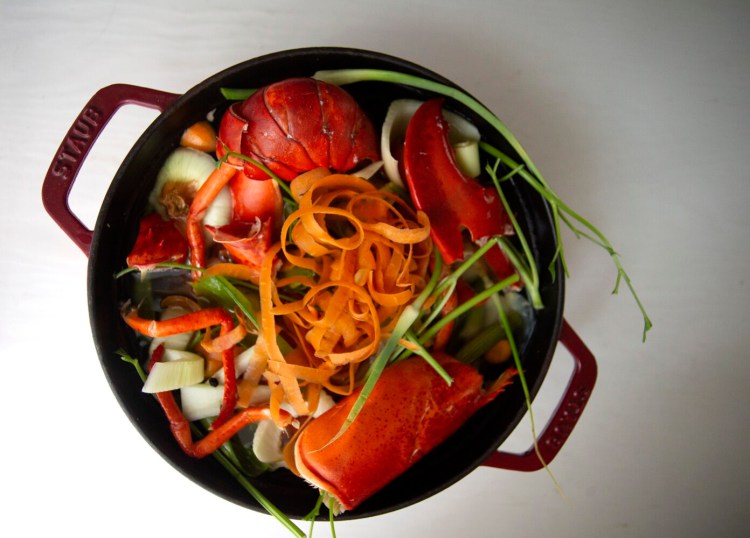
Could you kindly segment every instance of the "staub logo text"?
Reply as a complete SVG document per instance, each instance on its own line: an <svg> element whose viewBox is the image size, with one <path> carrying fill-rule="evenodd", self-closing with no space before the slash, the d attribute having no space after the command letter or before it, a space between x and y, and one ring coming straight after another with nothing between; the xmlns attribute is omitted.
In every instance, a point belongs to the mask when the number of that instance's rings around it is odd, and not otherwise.
<svg viewBox="0 0 750 538"><path fill-rule="evenodd" d="M93 107L89 107L82 112L72 127L61 148L56 158L55 163L52 169L53 174L61 179L69 179L69 175L71 171L79 162L93 141L94 136L100 126L100 122L102 115L100 111Z"/></svg>

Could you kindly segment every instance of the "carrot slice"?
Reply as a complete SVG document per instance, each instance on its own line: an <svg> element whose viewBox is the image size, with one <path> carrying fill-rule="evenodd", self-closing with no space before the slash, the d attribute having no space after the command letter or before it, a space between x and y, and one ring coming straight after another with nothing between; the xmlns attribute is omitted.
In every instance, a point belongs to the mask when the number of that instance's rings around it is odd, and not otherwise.
<svg viewBox="0 0 750 538"><path fill-rule="evenodd" d="M256 268L241 264L235 263L217 263L206 269L203 273L204 276L222 276L235 279L248 281L257 284L260 275L258 270Z"/></svg>
<svg viewBox="0 0 750 538"><path fill-rule="evenodd" d="M215 130L211 124L207 121L199 121L189 127L184 131L180 140L180 145L186 147L209 153L213 153L216 149L217 141L217 135Z"/></svg>
<svg viewBox="0 0 750 538"><path fill-rule="evenodd" d="M201 268L205 267L205 248L202 221L209 207L220 191L236 174L237 169L226 163L222 163L219 168L213 171L199 189L195 196L188 212L186 232L190 249L190 261L193 266ZM195 277L199 276L196 271Z"/></svg>

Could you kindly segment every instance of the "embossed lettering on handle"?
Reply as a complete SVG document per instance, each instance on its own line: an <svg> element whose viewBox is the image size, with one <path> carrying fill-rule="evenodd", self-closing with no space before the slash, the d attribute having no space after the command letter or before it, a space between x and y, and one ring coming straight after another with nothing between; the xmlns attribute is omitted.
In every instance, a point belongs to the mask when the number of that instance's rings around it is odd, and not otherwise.
<svg viewBox="0 0 750 538"><path fill-rule="evenodd" d="M45 208L53 219L84 253L88 255L91 243L92 233L70 209L68 202L71 189L85 159L94 143L116 111L123 105L134 104L163 111L179 96L175 94L126 84L115 84L101 89L91 98L73 123L54 156L49 168L42 187L42 197Z"/></svg>
<svg viewBox="0 0 750 538"><path fill-rule="evenodd" d="M555 412L537 441L541 461L533 446L521 455L500 451L492 453L481 465L504 469L522 471L536 471L543 468L542 459L547 465L553 460L569 437L581 416L593 390L597 375L597 365L594 356L564 319L559 340L570 352L575 362L575 368L565 392Z"/></svg>

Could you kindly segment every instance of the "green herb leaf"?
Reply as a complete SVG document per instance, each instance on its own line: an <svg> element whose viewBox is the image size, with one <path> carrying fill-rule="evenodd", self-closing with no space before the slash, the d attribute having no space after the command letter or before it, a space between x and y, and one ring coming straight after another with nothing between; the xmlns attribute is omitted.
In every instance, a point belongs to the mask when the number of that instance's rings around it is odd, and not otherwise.
<svg viewBox="0 0 750 538"><path fill-rule="evenodd" d="M226 277L219 275L203 276L193 284L194 290L200 295L211 297L217 303L230 310L239 309L248 321L249 321L257 328L259 328L258 318L259 306L259 301L254 303L246 294L238 290Z"/></svg>
<svg viewBox="0 0 750 538"><path fill-rule="evenodd" d="M436 258L434 270L430 280L417 298L403 310L391 334L372 363L364 385L361 391L339 431L327 444L332 443L341 436L356 418L361 410L386 366L400 354L402 350L399 343L419 317L423 306L437 284L442 265L442 260L438 254Z"/></svg>
<svg viewBox="0 0 750 538"><path fill-rule="evenodd" d="M243 101L250 97L251 95L255 93L256 89L231 88L222 87L220 90L221 95L228 100L237 101Z"/></svg>
<svg viewBox="0 0 750 538"><path fill-rule="evenodd" d="M217 167L221 166L223 162L227 161L231 156L250 163L263 171L278 184L280 188L285 194L285 202L295 204L291 190L287 182L282 179L265 165L257 160L243 154L229 150L227 146L224 144L225 153L217 162Z"/></svg>
<svg viewBox="0 0 750 538"><path fill-rule="evenodd" d="M122 360L129 363L135 367L136 371L141 379L141 381L145 383L147 376L140 363L138 359L133 357L127 353L124 349L120 348L115 352L120 356Z"/></svg>

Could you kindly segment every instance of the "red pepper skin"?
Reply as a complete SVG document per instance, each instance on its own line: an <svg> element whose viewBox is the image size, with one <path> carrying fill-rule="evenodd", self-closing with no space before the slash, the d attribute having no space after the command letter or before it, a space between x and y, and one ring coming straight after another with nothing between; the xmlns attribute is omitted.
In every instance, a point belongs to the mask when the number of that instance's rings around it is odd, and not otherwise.
<svg viewBox="0 0 750 538"><path fill-rule="evenodd" d="M216 325L221 325L221 336L234 329L234 320L228 312L221 308L208 308L166 320L157 321L140 317L135 309L131 308L121 314L125 323L134 330L144 335L152 337L164 337L191 331L210 328ZM212 423L212 428L216 429L230 420L234 413L237 397L236 374L234 360L234 350L230 348L221 352L225 379L224 393L220 413ZM163 355L163 350L157 355L156 349L152 359L160 360ZM163 406L166 401L159 398ZM148 363L150 368L153 363Z"/></svg>
<svg viewBox="0 0 750 538"><path fill-rule="evenodd" d="M126 260L128 267L147 268L157 263L168 262L182 263L187 259L188 249L188 244L186 239L171 220L163 220L158 213L152 213L141 219L138 236L132 250Z"/></svg>
<svg viewBox="0 0 750 538"><path fill-rule="evenodd" d="M511 224L494 187L484 187L474 179L463 174L458 167L448 137L449 125L442 115L443 99L433 99L422 104L411 119L407 128L404 146L404 172L411 196L417 208L425 212L430 220L432 238L447 265L464 258L464 240L461 228L465 228L474 242L496 235L504 235ZM504 278L514 273L513 267L499 248L492 248L486 258L498 278Z"/></svg>
<svg viewBox="0 0 750 538"><path fill-rule="evenodd" d="M154 365L155 364L162 361L165 352L165 348L163 344L159 344L154 350L147 364L146 372L150 372Z"/></svg>

